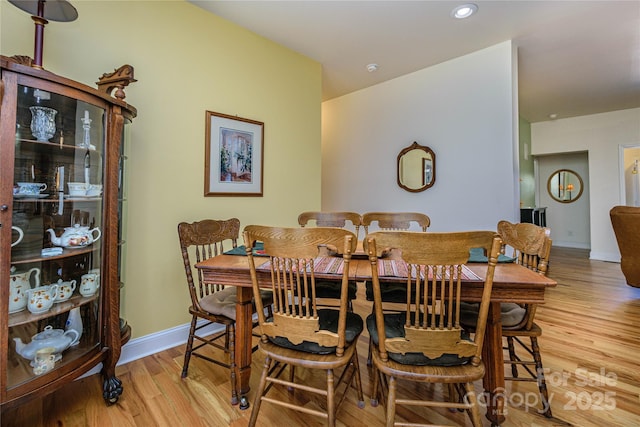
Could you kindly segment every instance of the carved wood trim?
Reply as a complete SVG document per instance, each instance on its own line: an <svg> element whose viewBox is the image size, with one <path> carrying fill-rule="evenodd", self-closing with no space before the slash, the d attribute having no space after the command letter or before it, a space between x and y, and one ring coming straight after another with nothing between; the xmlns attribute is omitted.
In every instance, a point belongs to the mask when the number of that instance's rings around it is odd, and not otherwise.
<svg viewBox="0 0 640 427"><path fill-rule="evenodd" d="M125 99L126 95L124 91L124 87L128 86L130 83L138 81L134 78L134 68L130 65L126 64L110 73L105 73L100 77L98 82L96 82L99 91L101 91L121 100ZM112 93L115 89L115 94Z"/></svg>

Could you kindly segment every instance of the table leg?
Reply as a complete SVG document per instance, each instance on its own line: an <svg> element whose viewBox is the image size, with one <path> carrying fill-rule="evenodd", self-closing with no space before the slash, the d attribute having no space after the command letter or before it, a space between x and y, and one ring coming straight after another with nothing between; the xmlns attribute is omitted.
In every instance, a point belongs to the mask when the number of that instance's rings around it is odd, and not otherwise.
<svg viewBox="0 0 640 427"><path fill-rule="evenodd" d="M237 286L237 293L236 313L235 354L236 365L238 369L237 387L239 395L246 395L250 388L251 365L252 351L252 316L253 312L252 307L252 288L247 287Z"/></svg>
<svg viewBox="0 0 640 427"><path fill-rule="evenodd" d="M499 302L491 302L489 310L483 348L483 359L485 366L485 374L483 383L486 395L487 411L486 416L492 423L492 425L498 425L503 422L505 418L504 405L505 391L504 364L502 338L501 311Z"/></svg>

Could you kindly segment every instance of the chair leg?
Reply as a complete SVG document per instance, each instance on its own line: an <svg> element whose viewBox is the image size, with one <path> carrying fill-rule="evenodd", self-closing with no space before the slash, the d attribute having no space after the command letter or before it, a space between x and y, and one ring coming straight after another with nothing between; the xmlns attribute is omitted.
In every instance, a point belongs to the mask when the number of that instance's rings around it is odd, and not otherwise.
<svg viewBox="0 0 640 427"><path fill-rule="evenodd" d="M231 390L231 404L235 405L239 403L237 392L237 367L235 359L235 324L231 324L226 326L226 335L225 339L228 343L229 359L230 357L229 366L230 370Z"/></svg>
<svg viewBox="0 0 640 427"><path fill-rule="evenodd" d="M542 401L543 408L545 417L550 418L552 417L551 407L549 401L548 394L540 352L539 345L538 347L537 337L533 336L532 335L531 340L532 353L534 360L536 369L537 379L539 389Z"/></svg>
<svg viewBox="0 0 640 427"><path fill-rule="evenodd" d="M193 347L194 336L197 324L197 317L192 315L192 319L188 339L186 345L184 360L183 365L183 369L181 375L182 378L186 378L188 373L188 369Z"/></svg>
<svg viewBox="0 0 640 427"><path fill-rule="evenodd" d="M517 360L517 357L515 351L514 341L513 337L507 337L508 350L509 354L509 360L513 362ZM518 376L518 372L517 365L513 363L511 363L511 367L512 375L515 378L519 377Z"/></svg>
<svg viewBox="0 0 640 427"><path fill-rule="evenodd" d="M254 427L256 423L258 414L260 408L263 395L264 395L267 382L267 376L269 372L271 363L271 359L267 356L264 363L263 368L255 398L248 426L250 427Z"/></svg>
<svg viewBox="0 0 640 427"><path fill-rule="evenodd" d="M295 375L295 366L293 365L289 365L289 381L290 383L294 383ZM289 385L287 388L288 392L292 392L294 391L294 387L293 387Z"/></svg>
<svg viewBox="0 0 640 427"><path fill-rule="evenodd" d="M396 378L390 375L389 380L389 385L387 401L386 416L386 427L393 427L394 423L396 408Z"/></svg>
<svg viewBox="0 0 640 427"><path fill-rule="evenodd" d="M361 410L365 405L364 401L364 397L361 378L359 366L358 355L356 349L352 357L352 363L355 370L354 374L355 376L357 396L358 396L358 401L357 405ZM348 388L351 385L347 385ZM346 389L345 392L346 395Z"/></svg>
<svg viewBox="0 0 640 427"><path fill-rule="evenodd" d="M372 407L377 407L379 403L379 392L380 382L379 375L378 371L374 365L372 368L371 374L373 378L373 382L371 396L370 403Z"/></svg>
<svg viewBox="0 0 640 427"><path fill-rule="evenodd" d="M335 415L335 393L334 374L332 369L329 369L326 371L327 375L327 405L328 427L334 427L336 422Z"/></svg>
<svg viewBox="0 0 640 427"><path fill-rule="evenodd" d="M469 402L471 406L469 409L469 415L471 419L472 423L474 427L482 427L481 417L478 402L473 383L465 383L466 398Z"/></svg>

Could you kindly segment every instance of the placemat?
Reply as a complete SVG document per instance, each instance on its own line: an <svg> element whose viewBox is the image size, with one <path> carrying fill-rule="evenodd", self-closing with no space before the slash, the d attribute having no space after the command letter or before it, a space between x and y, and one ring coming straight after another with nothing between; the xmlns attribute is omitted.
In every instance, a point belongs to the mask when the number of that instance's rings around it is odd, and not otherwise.
<svg viewBox="0 0 640 427"><path fill-rule="evenodd" d="M245 245L242 245L225 252L223 254L229 255L233 255L246 256L246 249ZM264 248L262 242L257 242L253 250L253 255L256 256L269 256L264 253Z"/></svg>
<svg viewBox="0 0 640 427"><path fill-rule="evenodd" d="M484 248L472 248L470 251L470 256L468 260L469 263L488 263L488 258L484 254ZM498 263L511 263L515 262L516 258L506 256L502 254L499 254L498 259Z"/></svg>

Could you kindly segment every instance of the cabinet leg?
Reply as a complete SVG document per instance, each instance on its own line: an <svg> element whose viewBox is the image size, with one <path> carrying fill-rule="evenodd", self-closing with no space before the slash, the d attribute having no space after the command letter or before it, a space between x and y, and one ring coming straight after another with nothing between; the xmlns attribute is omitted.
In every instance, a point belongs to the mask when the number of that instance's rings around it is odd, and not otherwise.
<svg viewBox="0 0 640 427"><path fill-rule="evenodd" d="M123 392L122 382L115 376L105 377L103 385L103 397L106 403L109 405L116 403Z"/></svg>

